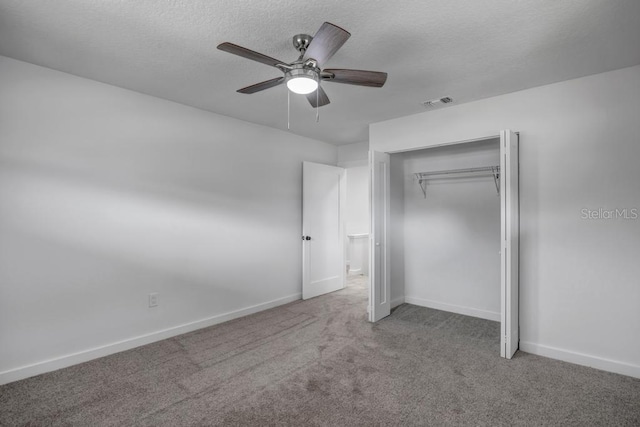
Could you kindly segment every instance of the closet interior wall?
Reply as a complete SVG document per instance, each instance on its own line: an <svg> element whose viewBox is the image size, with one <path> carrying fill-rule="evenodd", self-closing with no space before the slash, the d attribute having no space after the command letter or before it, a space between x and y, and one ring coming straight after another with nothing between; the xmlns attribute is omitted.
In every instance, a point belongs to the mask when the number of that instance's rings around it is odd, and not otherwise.
<svg viewBox="0 0 640 427"><path fill-rule="evenodd" d="M403 264L397 259L392 263L392 276L395 269L397 282L392 279L392 296L397 298L401 281L405 302L418 305L499 321L500 314L500 200L493 177L489 173L482 176L454 175L431 180L427 183L425 196L414 173L499 165L499 139L483 141L418 150L393 155L392 170L392 194L400 191L398 176L400 168L402 179L402 197L392 197L392 218L397 225L402 217L403 230L398 233L392 232L393 237L402 235L403 251ZM403 265L402 274L397 270Z"/></svg>

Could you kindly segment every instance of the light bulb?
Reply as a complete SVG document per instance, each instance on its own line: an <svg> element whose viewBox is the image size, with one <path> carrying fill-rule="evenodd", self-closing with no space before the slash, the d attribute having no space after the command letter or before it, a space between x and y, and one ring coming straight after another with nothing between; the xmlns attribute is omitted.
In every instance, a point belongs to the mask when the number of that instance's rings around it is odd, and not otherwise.
<svg viewBox="0 0 640 427"><path fill-rule="evenodd" d="M304 76L299 76L291 78L287 81L287 88L295 93L300 94L308 94L316 90L318 86L318 82L312 78Z"/></svg>

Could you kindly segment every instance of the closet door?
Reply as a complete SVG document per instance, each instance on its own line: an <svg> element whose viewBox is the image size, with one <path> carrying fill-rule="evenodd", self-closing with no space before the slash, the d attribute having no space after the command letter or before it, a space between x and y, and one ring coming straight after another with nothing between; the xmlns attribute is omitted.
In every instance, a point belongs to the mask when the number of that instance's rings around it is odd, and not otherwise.
<svg viewBox="0 0 640 427"><path fill-rule="evenodd" d="M370 294L369 321L375 322L389 315L391 307L390 298L390 267L389 245L390 187L390 176L389 172L390 162L389 154L371 151L370 156L371 180L371 219L370 248Z"/></svg>
<svg viewBox="0 0 640 427"><path fill-rule="evenodd" d="M501 356L510 359L518 349L519 335L519 167L519 153L518 134L509 130L501 131L500 166L501 227L501 339Z"/></svg>

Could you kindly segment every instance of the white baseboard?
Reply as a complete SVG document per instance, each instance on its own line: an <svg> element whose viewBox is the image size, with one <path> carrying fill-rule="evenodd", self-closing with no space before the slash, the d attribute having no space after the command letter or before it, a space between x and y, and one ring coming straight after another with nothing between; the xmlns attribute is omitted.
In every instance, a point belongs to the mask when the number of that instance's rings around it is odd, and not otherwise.
<svg viewBox="0 0 640 427"><path fill-rule="evenodd" d="M234 311L218 315L166 329L93 348L6 371L0 372L0 385L5 384L63 368L134 348L221 323L275 307L301 299L301 293L292 295Z"/></svg>
<svg viewBox="0 0 640 427"><path fill-rule="evenodd" d="M519 345L519 349L525 352L537 355L551 358L606 371L638 378L640 378L640 366L586 354L548 346L520 340Z"/></svg>
<svg viewBox="0 0 640 427"><path fill-rule="evenodd" d="M404 296L400 296L402 297L396 298L391 300L391 307L392 309L406 302Z"/></svg>
<svg viewBox="0 0 640 427"><path fill-rule="evenodd" d="M499 312L493 312L485 310L468 307L449 304L431 300L413 297L405 295L404 302L420 306L456 313L480 318L488 320L500 322L501 320L501 316Z"/></svg>

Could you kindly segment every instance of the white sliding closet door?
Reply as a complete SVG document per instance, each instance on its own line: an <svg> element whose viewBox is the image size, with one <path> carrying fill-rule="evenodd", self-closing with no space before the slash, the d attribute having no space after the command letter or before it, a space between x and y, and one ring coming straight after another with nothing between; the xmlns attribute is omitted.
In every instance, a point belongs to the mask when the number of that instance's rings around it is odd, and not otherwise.
<svg viewBox="0 0 640 427"><path fill-rule="evenodd" d="M389 154L371 151L370 156L371 178L371 214L370 253L370 296L369 321L375 322L389 315L391 307L390 294L390 271L389 266L390 262L389 243L390 189L390 158Z"/></svg>
<svg viewBox="0 0 640 427"><path fill-rule="evenodd" d="M501 281L501 356L510 359L518 349L519 335L519 168L519 152L518 135L510 130L503 130L500 135L500 186L501 208Z"/></svg>

